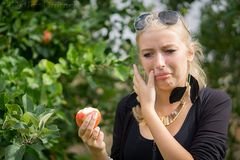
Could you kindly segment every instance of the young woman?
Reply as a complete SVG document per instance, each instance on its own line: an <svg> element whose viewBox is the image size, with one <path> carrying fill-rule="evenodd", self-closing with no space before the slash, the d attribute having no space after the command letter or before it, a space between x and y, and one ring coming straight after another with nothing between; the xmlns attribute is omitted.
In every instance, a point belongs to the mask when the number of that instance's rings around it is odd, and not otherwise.
<svg viewBox="0 0 240 160"><path fill-rule="evenodd" d="M82 125L79 130L79 136L87 146L96 160L105 160L109 159L120 160L158 160L162 159L175 160L191 160L195 159L218 160L224 159L227 147L227 135L228 123L231 110L231 101L228 95L222 91L206 87L206 77L204 72L199 63L202 57L202 52L198 43L193 40L180 14L175 11L161 11L163 12L145 13L139 16L135 21L134 25L137 33L136 38L140 63L147 78L146 80L139 74L137 66L133 65L134 74L133 83L134 93L128 95L119 102L116 113L113 136L113 143L111 153L111 158L108 156L105 148L104 135L99 127L93 129L96 116L89 116Z"/></svg>

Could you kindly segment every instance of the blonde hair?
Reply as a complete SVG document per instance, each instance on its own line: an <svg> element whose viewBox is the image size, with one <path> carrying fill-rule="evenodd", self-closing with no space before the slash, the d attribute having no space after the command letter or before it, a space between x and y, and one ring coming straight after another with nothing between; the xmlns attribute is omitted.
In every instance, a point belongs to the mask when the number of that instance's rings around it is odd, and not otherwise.
<svg viewBox="0 0 240 160"><path fill-rule="evenodd" d="M183 42L185 42L187 48L193 52L195 56L194 57L193 62L192 60L189 64L189 74L191 74L198 81L199 87L200 89L206 87L207 82L207 78L205 73L202 67L201 66L201 62L203 61L204 57L202 47L198 41L194 40L186 26L186 25L182 17L180 16L178 21L175 25L170 25L162 24L159 19L158 14L160 12L153 12L148 15L145 19L145 25L143 29L141 30L137 30L136 33L136 41L138 45L140 35L150 28L165 29L169 29L175 32L182 38ZM142 116L141 110L139 106L135 106L132 110L134 116L139 123L143 122L144 124L144 120Z"/></svg>

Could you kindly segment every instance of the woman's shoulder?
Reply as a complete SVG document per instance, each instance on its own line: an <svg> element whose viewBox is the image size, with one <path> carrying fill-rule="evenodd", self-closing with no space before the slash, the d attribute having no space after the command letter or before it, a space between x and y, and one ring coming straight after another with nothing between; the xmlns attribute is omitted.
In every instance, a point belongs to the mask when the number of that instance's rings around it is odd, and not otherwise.
<svg viewBox="0 0 240 160"><path fill-rule="evenodd" d="M226 91L219 89L212 88L208 87L206 87L202 89L199 92L199 96L201 101L214 100L221 100L219 101L230 99L229 95L226 92Z"/></svg>
<svg viewBox="0 0 240 160"><path fill-rule="evenodd" d="M209 110L207 109L213 109L217 107L219 108L223 108L228 107L226 108L231 108L231 99L229 95L228 95L226 91L220 89L216 89L208 87L205 87L199 91L199 96L201 107L201 109Z"/></svg>

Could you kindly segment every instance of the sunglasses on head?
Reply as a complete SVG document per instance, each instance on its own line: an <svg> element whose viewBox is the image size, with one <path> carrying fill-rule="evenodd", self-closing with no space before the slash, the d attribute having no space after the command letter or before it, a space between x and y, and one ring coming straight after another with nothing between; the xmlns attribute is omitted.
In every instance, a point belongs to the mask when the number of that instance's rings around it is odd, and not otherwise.
<svg viewBox="0 0 240 160"><path fill-rule="evenodd" d="M167 11L162 11L158 13L158 19L160 22L161 23L165 25L173 25L177 23L179 19L181 20L184 26L189 33L190 33L188 29L185 25L181 18L180 14L178 12L169 10ZM150 15L150 13L145 13L143 14L142 14L138 17L136 19L134 23L135 30L138 31L143 30L145 26L145 21L146 17Z"/></svg>

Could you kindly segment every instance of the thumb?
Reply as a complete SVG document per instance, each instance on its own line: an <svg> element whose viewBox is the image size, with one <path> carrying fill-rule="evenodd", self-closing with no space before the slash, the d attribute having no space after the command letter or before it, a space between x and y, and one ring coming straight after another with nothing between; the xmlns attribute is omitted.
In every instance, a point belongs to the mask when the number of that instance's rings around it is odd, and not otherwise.
<svg viewBox="0 0 240 160"><path fill-rule="evenodd" d="M153 70L151 70L148 77L148 86L150 87L154 87L154 75Z"/></svg>

